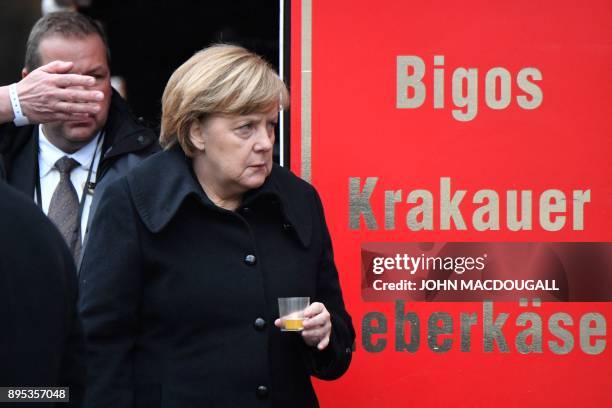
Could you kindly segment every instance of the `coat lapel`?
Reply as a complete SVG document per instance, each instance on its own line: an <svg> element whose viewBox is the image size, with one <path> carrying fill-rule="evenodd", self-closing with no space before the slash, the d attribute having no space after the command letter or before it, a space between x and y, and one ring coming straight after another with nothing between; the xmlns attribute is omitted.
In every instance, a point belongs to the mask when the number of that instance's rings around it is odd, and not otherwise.
<svg viewBox="0 0 612 408"><path fill-rule="evenodd" d="M133 171L128 174L128 183L130 187L136 208L143 222L151 232L158 233L166 226L175 215L183 202L188 196L196 196L203 206L214 211L225 211L217 207L208 199L192 173L189 161L178 144L150 158ZM296 188L293 183L288 182L287 178L296 178L286 170L274 164L272 173L260 188L246 192L242 206L250 205L254 201L267 197L271 199L280 201L280 208L288 227L293 228L301 244L307 248L310 244L312 232L311 196L304 194L303 189ZM150 174L155 174L156 178L151 178Z"/></svg>
<svg viewBox="0 0 612 408"><path fill-rule="evenodd" d="M34 134L24 147L14 159L11 168L8 179L9 184L23 192L30 197L34 197L36 174L38 170L38 147L37 143L38 139L38 126L35 126L33 130Z"/></svg>

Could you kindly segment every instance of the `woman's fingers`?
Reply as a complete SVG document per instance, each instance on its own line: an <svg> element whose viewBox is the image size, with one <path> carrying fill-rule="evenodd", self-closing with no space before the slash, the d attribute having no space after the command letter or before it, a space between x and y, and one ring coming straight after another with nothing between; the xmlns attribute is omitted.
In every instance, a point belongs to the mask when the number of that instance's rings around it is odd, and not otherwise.
<svg viewBox="0 0 612 408"><path fill-rule="evenodd" d="M304 329L302 336L307 345L316 346L320 351L328 347L331 330L331 323L330 314L322 303L315 302L306 309L304 314L306 318L303 323Z"/></svg>

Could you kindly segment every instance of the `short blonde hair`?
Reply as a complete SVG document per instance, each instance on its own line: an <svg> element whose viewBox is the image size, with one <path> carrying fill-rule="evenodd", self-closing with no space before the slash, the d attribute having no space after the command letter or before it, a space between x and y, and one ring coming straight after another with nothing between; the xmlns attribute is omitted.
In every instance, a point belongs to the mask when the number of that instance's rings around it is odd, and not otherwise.
<svg viewBox="0 0 612 408"><path fill-rule="evenodd" d="M162 97L162 115L160 141L162 147L167 148L178 142L189 157L197 151L190 138L190 127L194 121L203 119L211 114L239 115L268 111L274 107L287 108L289 103L289 95L286 86L269 64L259 56L239 46L224 44L217 44L204 49L196 53L173 73L167 84Z"/></svg>

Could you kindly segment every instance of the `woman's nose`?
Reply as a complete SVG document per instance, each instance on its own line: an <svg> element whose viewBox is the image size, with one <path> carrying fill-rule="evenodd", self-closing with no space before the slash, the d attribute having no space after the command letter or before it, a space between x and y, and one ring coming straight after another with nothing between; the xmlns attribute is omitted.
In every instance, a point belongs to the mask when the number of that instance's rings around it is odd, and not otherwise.
<svg viewBox="0 0 612 408"><path fill-rule="evenodd" d="M257 138L254 147L256 151L266 151L270 150L273 146L273 134L274 133L270 134L267 126L263 125L258 127L257 132ZM274 130L271 131L274 132Z"/></svg>

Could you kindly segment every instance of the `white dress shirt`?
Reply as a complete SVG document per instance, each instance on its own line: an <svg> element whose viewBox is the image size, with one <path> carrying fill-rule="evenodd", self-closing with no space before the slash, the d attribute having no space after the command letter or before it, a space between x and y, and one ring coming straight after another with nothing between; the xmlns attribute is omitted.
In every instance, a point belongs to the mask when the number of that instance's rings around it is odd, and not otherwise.
<svg viewBox="0 0 612 408"><path fill-rule="evenodd" d="M42 209L45 214L48 214L51 198L60 180L60 175L58 170L54 167L56 162L65 155L77 161L80 165L72 170L71 175L71 181L78 195L79 203L81 203L83 193L85 190L86 194L81 222L81 239L83 240L85 235L90 208L92 200L92 195L86 192L85 185L90 168L91 168L91 175L90 182L95 182L98 165L101 155L102 136L99 132L88 144L76 152L71 154L65 153L50 142L44 134L43 126L39 124L39 172L41 191ZM37 200L36 193L34 199ZM96 157L93 158L94 152ZM99 142L100 144L96 150Z"/></svg>

